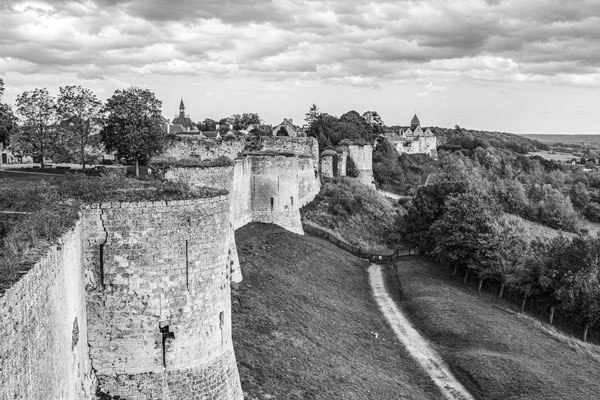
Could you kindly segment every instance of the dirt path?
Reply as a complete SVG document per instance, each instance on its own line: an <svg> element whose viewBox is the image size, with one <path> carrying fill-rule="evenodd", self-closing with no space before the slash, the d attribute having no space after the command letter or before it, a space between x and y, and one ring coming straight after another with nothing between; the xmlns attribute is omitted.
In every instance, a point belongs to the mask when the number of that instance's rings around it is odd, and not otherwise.
<svg viewBox="0 0 600 400"><path fill-rule="evenodd" d="M369 280L376 302L395 333L397 337L410 354L428 374L445 397L450 400L473 400L473 398L457 379L454 377L438 354L429 345L426 339L421 336L413 327L409 320L405 317L387 291L383 279L381 266L373 263L369 268Z"/></svg>

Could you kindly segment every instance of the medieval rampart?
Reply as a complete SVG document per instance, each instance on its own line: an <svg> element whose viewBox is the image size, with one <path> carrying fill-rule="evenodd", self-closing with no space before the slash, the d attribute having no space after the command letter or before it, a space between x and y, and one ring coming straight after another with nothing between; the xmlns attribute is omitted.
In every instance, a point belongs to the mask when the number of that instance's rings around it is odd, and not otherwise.
<svg viewBox="0 0 600 400"><path fill-rule="evenodd" d="M233 162L233 166L209 167L174 166L165 171L165 179L182 182L197 186L209 186L227 190L230 194L230 213L232 226L237 229L252 221L277 224L296 233L303 234L300 218L299 208L311 201L320 190L320 182L318 174L318 143L314 138L256 137L244 139L247 148L258 148L263 149L258 151L246 151L238 154ZM199 145L191 143L191 139L183 138L184 145L176 145L176 152L168 148L164 157L186 159L197 157L197 153L191 153ZM231 149L231 140L221 142ZM215 151L210 154L204 154L205 158L222 152ZM183 152L186 147L190 153Z"/></svg>
<svg viewBox="0 0 600 400"><path fill-rule="evenodd" d="M85 206L75 227L60 238L58 246L53 246L34 267L0 297L0 333L3 339L0 345L0 399L92 399L97 388L104 393L124 399L243 399L231 339L230 280L240 281L241 277L229 211L229 194L218 194L211 197L189 200L105 203Z"/></svg>
<svg viewBox="0 0 600 400"><path fill-rule="evenodd" d="M88 333L90 356L98 381L98 388L108 394L125 398L166 399L199 399L203 398L236 399L242 398L231 338L230 278L239 270L230 222L228 194L211 198L163 202L109 203L83 209L85 244Z"/></svg>
<svg viewBox="0 0 600 400"><path fill-rule="evenodd" d="M41 259L17 282L0 297L0 399L56 399L75 400L92 398L95 388L95 382L88 354L88 349L81 234L83 225L79 221L74 228L63 236L57 245L53 245Z"/></svg>

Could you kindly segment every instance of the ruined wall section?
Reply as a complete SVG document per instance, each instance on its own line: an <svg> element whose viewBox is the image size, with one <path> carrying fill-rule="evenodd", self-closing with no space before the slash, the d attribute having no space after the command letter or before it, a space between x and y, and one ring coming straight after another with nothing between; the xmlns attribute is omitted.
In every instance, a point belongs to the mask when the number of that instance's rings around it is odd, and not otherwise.
<svg viewBox="0 0 600 400"><path fill-rule="evenodd" d="M171 157L176 159L189 158L197 158L200 160L206 160L215 159L224 156L232 160L238 157L244 150L246 146L246 138L238 138L231 140L220 140L191 137L188 135L175 137L166 147L162 157Z"/></svg>
<svg viewBox="0 0 600 400"><path fill-rule="evenodd" d="M351 157L359 171L359 174L358 178L362 183L375 189L373 173L372 168L372 146L370 145L358 146L360 145L348 145L347 148L348 156Z"/></svg>
<svg viewBox="0 0 600 400"><path fill-rule="evenodd" d="M315 166L313 158L305 157L298 157L298 178L300 205L302 207L314 199L320 190L320 180L318 176L318 165Z"/></svg>
<svg viewBox="0 0 600 400"><path fill-rule="evenodd" d="M291 153L298 156L306 156L312 158L314 167L318 169L319 155L318 141L312 137L298 137L292 138L288 137L268 136L259 138L261 139L260 143L262 151L271 151L285 153Z"/></svg>
<svg viewBox="0 0 600 400"><path fill-rule="evenodd" d="M85 298L83 287L82 232L81 223L77 223L74 228L61 237L57 245L53 245L42 258L17 282L0 297L0 373L0 399L54 399L77 400L94 398L95 381L88 355Z"/></svg>
<svg viewBox="0 0 600 400"><path fill-rule="evenodd" d="M294 233L303 234L299 210L300 205L299 190L298 157L275 155L256 155L250 156L252 179L251 183L252 195L251 215L253 221L265 223L275 223Z"/></svg>
<svg viewBox="0 0 600 400"><path fill-rule="evenodd" d="M209 198L161 202L107 203L92 205L82 211L87 244L84 248L90 354L100 390L108 394L128 399L243 399L231 339L230 281L234 259L231 253L233 236L230 223L228 194Z"/></svg>

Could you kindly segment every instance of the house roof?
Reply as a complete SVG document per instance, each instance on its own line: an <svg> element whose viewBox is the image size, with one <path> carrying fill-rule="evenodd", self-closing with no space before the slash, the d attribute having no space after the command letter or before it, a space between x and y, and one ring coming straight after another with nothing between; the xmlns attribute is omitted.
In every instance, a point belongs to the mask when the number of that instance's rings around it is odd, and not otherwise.
<svg viewBox="0 0 600 400"><path fill-rule="evenodd" d="M221 137L219 131L203 131L202 133L206 138L210 138L214 139L219 138Z"/></svg>

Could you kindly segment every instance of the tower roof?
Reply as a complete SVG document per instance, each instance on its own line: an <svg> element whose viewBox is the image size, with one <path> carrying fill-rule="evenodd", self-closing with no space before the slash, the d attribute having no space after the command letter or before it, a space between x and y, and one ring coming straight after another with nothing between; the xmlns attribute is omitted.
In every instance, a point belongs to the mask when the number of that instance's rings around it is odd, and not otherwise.
<svg viewBox="0 0 600 400"><path fill-rule="evenodd" d="M180 105L179 107L180 109L184 109L185 108L184 103L182 97L180 101Z"/></svg>
<svg viewBox="0 0 600 400"><path fill-rule="evenodd" d="M415 114L411 121L411 127L421 126L420 125L420 121L416 114L415 112Z"/></svg>

